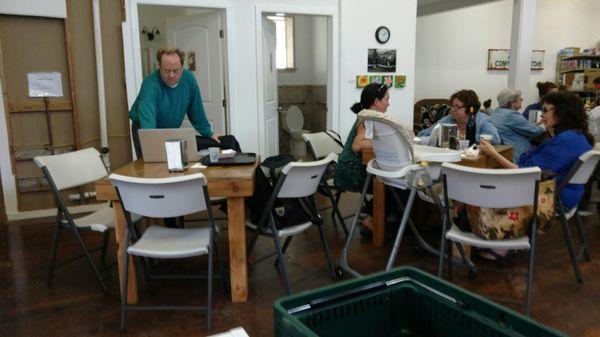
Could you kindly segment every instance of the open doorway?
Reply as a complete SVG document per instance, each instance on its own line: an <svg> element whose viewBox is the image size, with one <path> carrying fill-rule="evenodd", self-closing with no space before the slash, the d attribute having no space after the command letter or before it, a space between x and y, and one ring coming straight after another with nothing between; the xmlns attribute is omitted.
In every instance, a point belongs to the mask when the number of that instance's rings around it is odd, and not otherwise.
<svg viewBox="0 0 600 337"><path fill-rule="evenodd" d="M283 153L289 153L299 158L306 157L307 153L302 134L324 131L328 128L328 122L330 91L330 73L331 45L330 16L265 12L262 15L262 67L264 83L263 99L264 105L265 149L268 155Z"/></svg>
<svg viewBox="0 0 600 337"><path fill-rule="evenodd" d="M199 85L206 114L213 131L217 134L227 134L229 130L228 124L226 70L226 45L224 33L225 10L221 9L155 5L138 5L138 23L140 35L140 44L142 72L144 77L158 70L158 63L155 57L157 49L164 46L180 48L185 54L184 68L193 73ZM193 128L186 115L182 127Z"/></svg>

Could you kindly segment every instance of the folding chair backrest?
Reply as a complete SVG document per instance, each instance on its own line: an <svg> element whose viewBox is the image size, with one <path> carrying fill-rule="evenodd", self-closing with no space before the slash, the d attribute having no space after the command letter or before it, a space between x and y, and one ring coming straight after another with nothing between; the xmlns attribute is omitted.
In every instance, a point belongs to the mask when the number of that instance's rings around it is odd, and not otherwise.
<svg viewBox="0 0 600 337"><path fill-rule="evenodd" d="M539 181L541 176L541 170L537 167L514 169L486 169L474 168L445 162L442 166L442 174L445 174L448 198L454 200L470 205L491 208L508 208L532 205L535 203L535 191L536 181Z"/></svg>
<svg viewBox="0 0 600 337"><path fill-rule="evenodd" d="M75 187L90 183L100 179L108 174L108 173L101 159L100 154L95 148L88 148L81 150L62 154L46 156L38 156L34 158L35 162L41 169L45 167L54 182L58 191Z"/></svg>
<svg viewBox="0 0 600 337"><path fill-rule="evenodd" d="M111 174L109 177L112 183L117 189L122 202L123 208L129 212L135 213L146 217L165 218L181 216L202 211L207 209L207 201L205 196L206 180L202 172L188 175L164 178L137 178L115 174Z"/></svg>
<svg viewBox="0 0 600 337"><path fill-rule="evenodd" d="M284 167L280 179L284 178L285 179L281 187L277 193L277 198L299 198L313 195L317 190L321 178L330 162L335 158L336 154L330 154L322 160L309 162L291 162Z"/></svg>
<svg viewBox="0 0 600 337"><path fill-rule="evenodd" d="M402 127L386 119L364 117L363 122L372 121L373 125L373 134L372 145L378 166L382 169L388 171L395 171L413 163L413 156L412 139L407 139L409 133L401 128Z"/></svg>
<svg viewBox="0 0 600 337"><path fill-rule="evenodd" d="M571 178L567 180L569 184L586 184L588 181L600 159L600 151L596 150L590 150L580 156L577 162L573 166L567 176Z"/></svg>
<svg viewBox="0 0 600 337"><path fill-rule="evenodd" d="M324 132L320 132L316 133L308 133L302 135L310 150L314 160L319 160L324 158L331 153L340 154L343 148L337 141L332 138L333 137Z"/></svg>

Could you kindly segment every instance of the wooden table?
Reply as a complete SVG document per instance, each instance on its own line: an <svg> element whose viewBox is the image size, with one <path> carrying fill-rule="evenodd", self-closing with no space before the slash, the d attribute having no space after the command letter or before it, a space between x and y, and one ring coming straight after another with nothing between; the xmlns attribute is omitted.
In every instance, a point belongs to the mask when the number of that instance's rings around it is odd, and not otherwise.
<svg viewBox="0 0 600 337"><path fill-rule="evenodd" d="M385 185L378 179L374 176L373 181L373 213L371 230L373 235L372 240L373 246L382 247L385 242ZM458 164L471 167L486 168L499 168L500 166L494 159L480 152L478 156L470 157L462 157L462 159ZM514 148L510 145L494 145L495 149L503 156L511 161L514 154ZM362 161L365 166L369 161L375 157L372 149L362 151Z"/></svg>
<svg viewBox="0 0 600 337"><path fill-rule="evenodd" d="M248 285L245 226L245 209L244 198L252 195L254 187L254 171L258 162L252 165L211 167L202 169L194 169L190 168L184 172L172 173L168 172L166 163L144 163L141 158L118 169L114 173L129 176L147 178L158 178L191 174L201 172L206 176L210 195L227 197L229 250L231 289L231 297L233 302L246 302L248 297ZM113 201L113 206L116 213L116 224L115 231L118 248L119 282L121 283L124 270L125 254L124 245L120 244L124 241L126 223L123 214L121 205L118 199L114 188L107 177L96 182L96 196L98 200L108 200ZM130 257L129 284L127 297L130 304L137 304L137 283L136 270L133 257Z"/></svg>

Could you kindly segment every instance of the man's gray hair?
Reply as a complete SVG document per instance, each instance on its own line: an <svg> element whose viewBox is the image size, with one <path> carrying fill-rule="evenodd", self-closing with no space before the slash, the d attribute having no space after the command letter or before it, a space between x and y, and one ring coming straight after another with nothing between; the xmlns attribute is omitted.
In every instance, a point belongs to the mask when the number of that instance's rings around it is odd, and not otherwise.
<svg viewBox="0 0 600 337"><path fill-rule="evenodd" d="M499 107L506 108L510 108L510 104L517 101L518 99L522 94L521 90L510 88L504 88L506 89L502 89L500 93L498 94L497 99Z"/></svg>

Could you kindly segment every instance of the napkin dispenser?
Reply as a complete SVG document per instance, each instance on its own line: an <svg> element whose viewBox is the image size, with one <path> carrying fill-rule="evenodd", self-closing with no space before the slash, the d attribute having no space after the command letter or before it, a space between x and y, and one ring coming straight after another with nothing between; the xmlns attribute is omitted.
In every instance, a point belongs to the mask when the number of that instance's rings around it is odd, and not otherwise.
<svg viewBox="0 0 600 337"><path fill-rule="evenodd" d="M444 148L450 148L451 142L452 144L454 149L456 146L456 142L458 134L458 131L457 124L442 124L441 129L440 127L441 138L440 136L441 142L441 147Z"/></svg>
<svg viewBox="0 0 600 337"><path fill-rule="evenodd" d="M170 139L165 141L165 145L167 161L168 170L178 172L185 171L189 164L187 156L187 143L185 139Z"/></svg>

